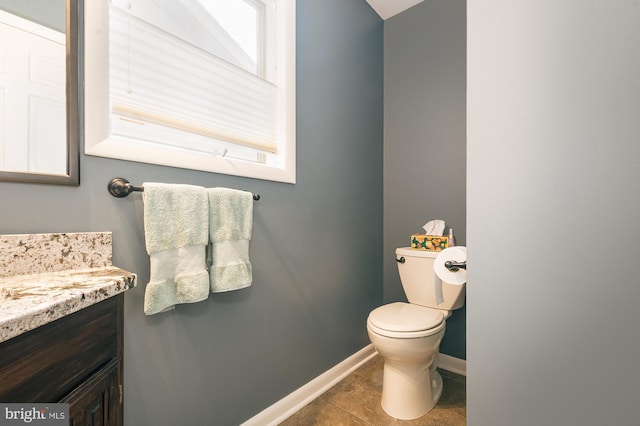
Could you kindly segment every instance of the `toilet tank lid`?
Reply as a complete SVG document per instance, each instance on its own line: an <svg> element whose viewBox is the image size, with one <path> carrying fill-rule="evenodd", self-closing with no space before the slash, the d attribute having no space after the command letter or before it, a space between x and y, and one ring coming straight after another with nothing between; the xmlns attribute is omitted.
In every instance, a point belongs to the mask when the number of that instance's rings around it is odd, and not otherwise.
<svg viewBox="0 0 640 426"><path fill-rule="evenodd" d="M384 330L400 332L410 332L428 330L438 326L444 321L444 315L441 311L417 305L401 302L395 302L380 307L373 310L369 315L369 319L374 326Z"/></svg>
<svg viewBox="0 0 640 426"><path fill-rule="evenodd" d="M396 248L396 255L400 256L417 257L432 258L436 258L441 252L414 249L410 247L403 247L399 248Z"/></svg>

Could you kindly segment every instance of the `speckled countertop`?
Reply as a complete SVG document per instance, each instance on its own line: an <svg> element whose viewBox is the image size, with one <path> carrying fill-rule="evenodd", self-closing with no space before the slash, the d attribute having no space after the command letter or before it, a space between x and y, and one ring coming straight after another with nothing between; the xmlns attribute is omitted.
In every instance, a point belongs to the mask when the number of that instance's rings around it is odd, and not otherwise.
<svg viewBox="0 0 640 426"><path fill-rule="evenodd" d="M0 342L2 342L126 291L136 285L136 275L111 265L111 233L74 233L72 234L46 234L0 235Z"/></svg>
<svg viewBox="0 0 640 426"><path fill-rule="evenodd" d="M26 275L77 269L94 268L112 265L112 234L108 232L87 232L83 233L20 234L0 235L0 278L17 275Z"/></svg>
<svg viewBox="0 0 640 426"><path fill-rule="evenodd" d="M16 276L0 279L0 342L4 341L92 305L123 292L135 286L136 280L136 275L115 267L96 268L29 275Z"/></svg>

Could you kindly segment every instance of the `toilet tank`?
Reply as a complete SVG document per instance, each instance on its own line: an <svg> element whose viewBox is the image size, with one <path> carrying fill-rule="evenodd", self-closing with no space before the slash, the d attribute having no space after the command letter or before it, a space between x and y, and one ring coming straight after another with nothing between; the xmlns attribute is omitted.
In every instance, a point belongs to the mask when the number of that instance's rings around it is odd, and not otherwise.
<svg viewBox="0 0 640 426"><path fill-rule="evenodd" d="M409 303L444 310L452 310L461 308L464 304L466 291L465 290L466 284L460 285L454 285L442 282L444 303L436 304L436 295L434 267L434 262L439 252L435 252L420 250L416 250L409 247L396 249L396 254L397 264L402 285ZM400 261L404 257L404 262Z"/></svg>

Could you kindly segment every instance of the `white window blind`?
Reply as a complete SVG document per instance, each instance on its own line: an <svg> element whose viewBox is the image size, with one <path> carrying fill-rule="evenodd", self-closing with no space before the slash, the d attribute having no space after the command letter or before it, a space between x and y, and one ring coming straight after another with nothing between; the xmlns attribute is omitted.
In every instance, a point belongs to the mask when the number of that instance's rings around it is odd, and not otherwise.
<svg viewBox="0 0 640 426"><path fill-rule="evenodd" d="M85 101L84 110L85 154L98 156L291 183L296 181L295 76L295 0L92 0L84 3L84 83Z"/></svg>
<svg viewBox="0 0 640 426"><path fill-rule="evenodd" d="M222 147L236 145L265 153L277 153L278 131L277 113L278 89L276 85L154 25L153 15L145 19L145 8L133 8L126 2L115 1L110 5L109 32L109 75L112 134L130 138L168 144L184 149L218 154ZM253 161L259 161L265 156L258 154ZM172 135L171 140L167 140L167 135Z"/></svg>

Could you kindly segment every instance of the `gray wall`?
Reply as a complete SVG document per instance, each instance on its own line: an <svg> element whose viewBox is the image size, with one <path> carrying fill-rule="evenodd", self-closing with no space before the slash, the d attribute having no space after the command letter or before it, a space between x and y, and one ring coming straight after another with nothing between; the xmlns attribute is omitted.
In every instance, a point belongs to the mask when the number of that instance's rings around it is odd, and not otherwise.
<svg viewBox="0 0 640 426"><path fill-rule="evenodd" d="M85 156L81 157L81 187L69 187L0 183L1 210L0 233L112 231L114 240L114 264L138 274L139 285L125 296L125 424L130 425L238 425L370 343L365 330L367 314L382 302L382 72L382 22L364 1L297 1L297 154L298 184L292 185ZM206 302L178 306L175 311L145 318L142 307L144 291L149 275L149 263L144 244L141 195L134 194L122 200L111 197L106 191L107 181L119 175L136 184L153 181L239 188L262 194L255 206L253 238L250 251L254 272L254 284L246 290L213 295Z"/></svg>
<svg viewBox="0 0 640 426"><path fill-rule="evenodd" d="M468 0L468 261L468 375L467 384L468 424L472 426L514 425L589 426L638 424L640 285L637 275L640 205L638 184L640 177L640 12L638 1L529 0L516 2L498 0Z"/></svg>
<svg viewBox="0 0 640 426"><path fill-rule="evenodd" d="M408 246L411 233L422 232L422 227L429 219L442 219L453 228L460 246L466 243L465 167L466 73L466 0L429 0L385 21L384 30L384 126L384 302L406 300L397 271L394 248ZM447 330L440 349L443 353L465 359L465 307L455 312L447 321Z"/></svg>

